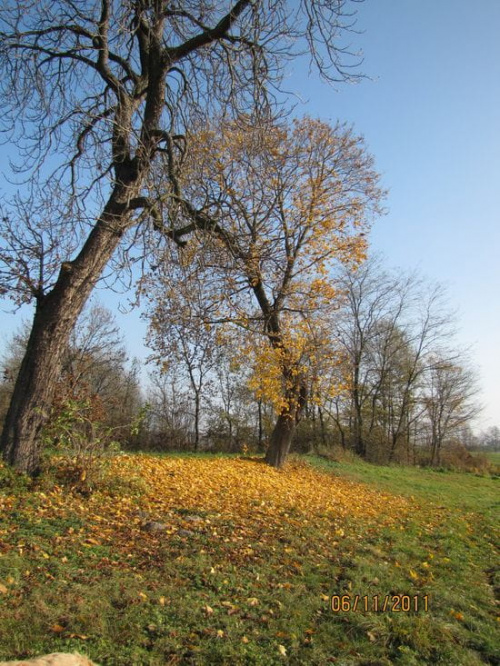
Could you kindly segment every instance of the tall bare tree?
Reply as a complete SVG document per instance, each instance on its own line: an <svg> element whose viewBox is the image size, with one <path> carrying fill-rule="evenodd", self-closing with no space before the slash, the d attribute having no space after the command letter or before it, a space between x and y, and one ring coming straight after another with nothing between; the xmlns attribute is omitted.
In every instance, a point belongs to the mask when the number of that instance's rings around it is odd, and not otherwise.
<svg viewBox="0 0 500 666"><path fill-rule="evenodd" d="M206 285L201 277L183 257L187 250L181 249L175 252L175 248L169 255L170 259L162 261L161 280L157 277L156 271L149 277L147 291L151 306L148 311L149 326L147 338L149 347L154 351L150 361L155 361L160 372L167 370L171 364L175 367L179 382L186 379L193 407L194 441L194 449L199 450L203 405L207 398L206 394L210 381L210 374L218 362L216 350L217 346L214 332L208 323L213 307Z"/></svg>
<svg viewBox="0 0 500 666"><path fill-rule="evenodd" d="M152 231L178 239L174 218L165 219L151 174L160 162L173 183L166 196L177 196L175 184L186 150L185 133L192 123L215 110L227 117L250 109L262 111L270 103L270 92L278 86L286 60L307 48L325 78L345 79L350 75L344 65L345 50L338 38L352 23L349 0L233 0L185 0L181 3L155 0L5 0L0 9L0 100L4 135L15 146L31 188L14 206L6 206L2 215L4 230L0 251L2 266L0 292L18 300L35 302L34 322L2 432L1 445L3 458L23 472L36 473L39 459L38 435L43 424L73 326L95 284L120 247L128 263L140 259L142 246Z"/></svg>
<svg viewBox="0 0 500 666"><path fill-rule="evenodd" d="M348 391L338 397L326 408L336 425L344 444L349 440L354 451L364 457L391 462L405 451L409 459L411 433L424 427L424 414L435 403L425 401L426 387L436 385L436 357L441 363L454 368L462 362L463 354L453 343L454 317L446 301L446 294L440 285L430 286L416 274L403 275L383 270L379 259L371 259L355 271L345 271L340 279L346 295L345 303L332 324L332 333L345 352L346 361L344 369Z"/></svg>
<svg viewBox="0 0 500 666"><path fill-rule="evenodd" d="M423 392L422 400L429 425L430 465L441 464L441 455L444 443L450 436L458 434L459 428L470 423L475 416L480 412L481 408L477 400L478 394L478 389L476 377L470 368L453 363L446 359L434 358L434 362L428 373L426 386Z"/></svg>

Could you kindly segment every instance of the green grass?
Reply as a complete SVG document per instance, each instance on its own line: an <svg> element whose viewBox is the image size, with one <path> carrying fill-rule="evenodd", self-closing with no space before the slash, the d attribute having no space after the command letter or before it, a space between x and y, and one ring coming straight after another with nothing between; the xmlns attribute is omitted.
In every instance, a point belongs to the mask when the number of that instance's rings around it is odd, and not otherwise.
<svg viewBox="0 0 500 666"><path fill-rule="evenodd" d="M132 522L133 511L147 505L153 511L159 496L147 496L148 478L109 479L90 497L82 496L54 476L36 487L1 468L0 497L4 499L0 528L0 658L23 658L46 652L78 650L103 665L154 666L180 664L276 665L405 666L432 664L471 666L500 663L494 591L496 558L497 481L491 477L395 467L377 467L358 461L334 462L309 456L306 463L318 469L317 484L324 484L327 477L348 490L352 510L341 519L317 509L306 512L307 496L294 501L294 488L286 483L286 471L276 477L276 489L290 501L290 509L276 508L276 520L271 523L255 501L255 511L247 516L248 529L241 524L236 493L235 512L214 510L218 502L209 483L184 496L168 515L174 532L154 536L139 531ZM364 518L355 504L374 489L387 495L388 514ZM235 492L251 484L254 472L267 481L268 469L235 459ZM405 594L419 609L399 613L396 601ZM183 457L178 464L218 464L211 457ZM332 612L331 597L344 597L345 611ZM200 529L187 520L193 512L205 521ZM128 519L120 523L116 506L123 504ZM391 516L392 506L408 507L396 517ZM374 612L375 596L381 607L387 598L386 610ZM157 465L172 458L150 457ZM137 457L137 469L149 459Z"/></svg>
<svg viewBox="0 0 500 666"><path fill-rule="evenodd" d="M498 466L500 466L500 452L488 452L484 454L491 462Z"/></svg>

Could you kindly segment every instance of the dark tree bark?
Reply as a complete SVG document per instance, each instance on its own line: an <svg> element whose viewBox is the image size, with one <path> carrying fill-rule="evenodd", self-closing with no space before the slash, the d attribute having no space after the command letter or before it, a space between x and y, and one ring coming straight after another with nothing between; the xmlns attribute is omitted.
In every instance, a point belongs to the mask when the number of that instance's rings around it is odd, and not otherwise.
<svg viewBox="0 0 500 666"><path fill-rule="evenodd" d="M195 436L194 447L195 451L199 451L200 441L200 420L201 404L200 406L201 399L200 392L195 390L195 415L194 413L195 419Z"/></svg>
<svg viewBox="0 0 500 666"><path fill-rule="evenodd" d="M270 443L264 460L270 465L278 469L282 467L288 455L296 428L297 424L296 420L293 415L288 412L284 412L279 415L270 438Z"/></svg>
<svg viewBox="0 0 500 666"><path fill-rule="evenodd" d="M75 139L76 152L68 164L72 172L76 163L85 151L85 142L98 131L99 123L103 124L102 133L96 143L108 144L109 167L103 167L99 155L94 158L96 183L111 173L113 181L108 199L76 258L62 264L55 284L45 292L46 285L42 284L31 290L36 302L35 316L25 356L19 372L0 440L0 449L5 460L20 471L34 476L39 468L41 446L40 435L54 396L56 384L72 330L95 284L100 277L128 228L137 223L136 211L140 209L151 218L156 229L168 235L155 201L149 198L145 186L154 168L155 157L160 154L167 155L169 177L174 191L178 193L171 134L163 129L166 101L167 78L171 69L179 72L179 63L194 58L197 51L224 40L250 0L238 0L212 29L195 27L195 33L188 29L185 41L173 48L164 47L162 41L167 15L158 10L148 14L148 6L137 2L130 16L137 29L134 34L139 55L139 63L133 62L128 51L122 55L110 51L111 36L117 28L109 0L103 0L95 34L76 24L81 16L75 13L75 25L67 21L52 26L45 14L39 19L46 24L18 33L18 12L14 6L12 26L5 20L12 33L0 32L5 43L5 52L13 55L6 68L16 89L15 67L19 68L19 79L26 81L45 75L48 99L52 93L61 101L62 115L58 116L58 110L48 113L42 103L39 119L42 127L48 123L47 135L52 136L54 129L64 125L73 115L64 110L66 89L82 71L92 71L100 77L102 87L97 95L87 94L84 78L78 82L82 87L82 116L86 114ZM42 70L38 74L30 58L20 59L18 53L47 54ZM111 117L111 132L106 126Z"/></svg>
<svg viewBox="0 0 500 666"><path fill-rule="evenodd" d="M119 202L123 197L123 188L116 187L101 218L95 226L81 252L74 261L63 263L57 282L51 292L38 298L33 324L24 359L21 365L5 420L1 438L1 449L6 461L20 471L33 475L38 472L40 460L40 432L47 417L61 369L62 358L67 347L72 330L98 278L114 252L127 225L127 217L124 213L124 204Z"/></svg>
<svg viewBox="0 0 500 666"><path fill-rule="evenodd" d="M353 397L354 414L353 433L353 447L356 454L362 457L366 457L366 443L364 439L363 426L362 404L359 391L359 371L357 366L354 373L354 385L352 393Z"/></svg>
<svg viewBox="0 0 500 666"><path fill-rule="evenodd" d="M284 465L289 452L297 426L302 416L307 400L307 389L305 383L300 383L291 390L287 396L288 408L283 409L278 417L271 435L269 446L266 453L265 460L269 465L279 469ZM285 376L289 377L289 372L285 372Z"/></svg>
<svg viewBox="0 0 500 666"><path fill-rule="evenodd" d="M318 407L318 413L320 424L320 429L321 441L322 445L326 447L327 443L326 429L324 419L323 409L319 406Z"/></svg>
<svg viewBox="0 0 500 666"><path fill-rule="evenodd" d="M257 401L258 417L258 450L261 451L264 449L263 424L262 403L262 399L259 398Z"/></svg>

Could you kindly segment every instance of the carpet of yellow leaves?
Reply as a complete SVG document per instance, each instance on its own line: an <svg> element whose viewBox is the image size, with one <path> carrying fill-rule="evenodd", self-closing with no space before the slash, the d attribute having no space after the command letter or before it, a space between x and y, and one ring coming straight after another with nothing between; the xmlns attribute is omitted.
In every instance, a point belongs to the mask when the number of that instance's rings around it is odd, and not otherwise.
<svg viewBox="0 0 500 666"><path fill-rule="evenodd" d="M290 529L304 553L328 554L345 537L362 539L365 532L376 526L403 526L415 506L406 498L380 493L366 486L317 471L302 462L290 462L283 471L278 471L253 458L183 458L140 455L120 455L112 460L107 471L109 481L117 479L135 482L140 491L112 490L112 484L86 497L68 491L67 487L56 485L44 492L38 490L28 506L15 506L15 497L3 496L1 511L29 512L44 520L57 519L79 520L81 527L69 527L53 539L50 553L39 552L40 558L59 557L71 547L81 550L101 546L112 546L117 559L112 564L126 566L126 553L146 557L145 566L168 541L202 540L199 546L219 551L219 556L234 561L260 559L268 549L295 558L298 544L290 538ZM25 547L33 551L33 546L23 540L16 543L15 534L10 533L8 549L15 548L22 554ZM323 534L323 543L308 543L308 530Z"/></svg>
<svg viewBox="0 0 500 666"><path fill-rule="evenodd" d="M171 510L184 508L222 516L251 520L258 515L260 519L267 516L272 522L291 511L305 519L323 516L339 520L357 516L365 518L383 513L393 515L408 509L408 500L372 491L365 485L352 482L319 472L302 463L291 463L281 472L262 463L260 459L213 458L215 459L132 457L123 456L114 460L112 473L127 476L140 475L147 483L147 489L143 499L143 508L160 518Z"/></svg>

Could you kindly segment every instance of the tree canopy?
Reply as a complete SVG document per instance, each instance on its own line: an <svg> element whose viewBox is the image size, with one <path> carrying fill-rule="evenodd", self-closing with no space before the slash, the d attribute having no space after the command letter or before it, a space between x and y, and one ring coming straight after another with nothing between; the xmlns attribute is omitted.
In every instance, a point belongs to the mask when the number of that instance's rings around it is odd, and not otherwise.
<svg viewBox="0 0 500 666"><path fill-rule="evenodd" d="M275 445L282 451L276 458L268 455L269 462L279 466L284 462L294 428L305 402L308 379L318 356L330 344L324 330L326 313L338 307L338 296L332 272L337 265L356 266L364 258L365 232L373 215L380 212L381 191L371 157L364 147L363 140L347 127L305 118L289 125L278 123L255 124L247 119L205 127L192 138L193 151L177 184L179 195L173 201L179 215L188 218L184 231L197 234L189 249L195 265L194 279L205 290L207 303L200 317L209 323L232 322L246 331L244 353L254 358L255 384L260 395L273 402L279 418L271 446L287 432L286 444ZM162 311L172 312L172 302L183 288L172 281L167 262L160 259L152 282L160 278L162 265L167 272L157 288L152 290L159 302L153 322L162 335Z"/></svg>
<svg viewBox="0 0 500 666"><path fill-rule="evenodd" d="M159 204L154 173L160 168L171 184L171 196L178 197L177 181L189 152L188 135L196 123L216 113L228 119L250 112L260 118L276 111L282 102L277 92L287 60L307 51L325 78L344 80L350 76L341 34L352 26L351 1L335 0L209 2L193 0L179 4L150 0L72 0L10 1L0 8L0 101L4 136L16 145L28 182L27 191L3 211L4 230L0 253L2 293L21 300L35 299L36 310L33 327L2 432L1 447L5 459L23 471L36 472L39 456L38 436L43 425L43 413L52 396L72 328L94 286L114 258L121 269L144 259L151 233L180 240L175 217L165 217ZM20 238L11 232L18 222L25 231ZM44 209L38 225L32 213Z"/></svg>

